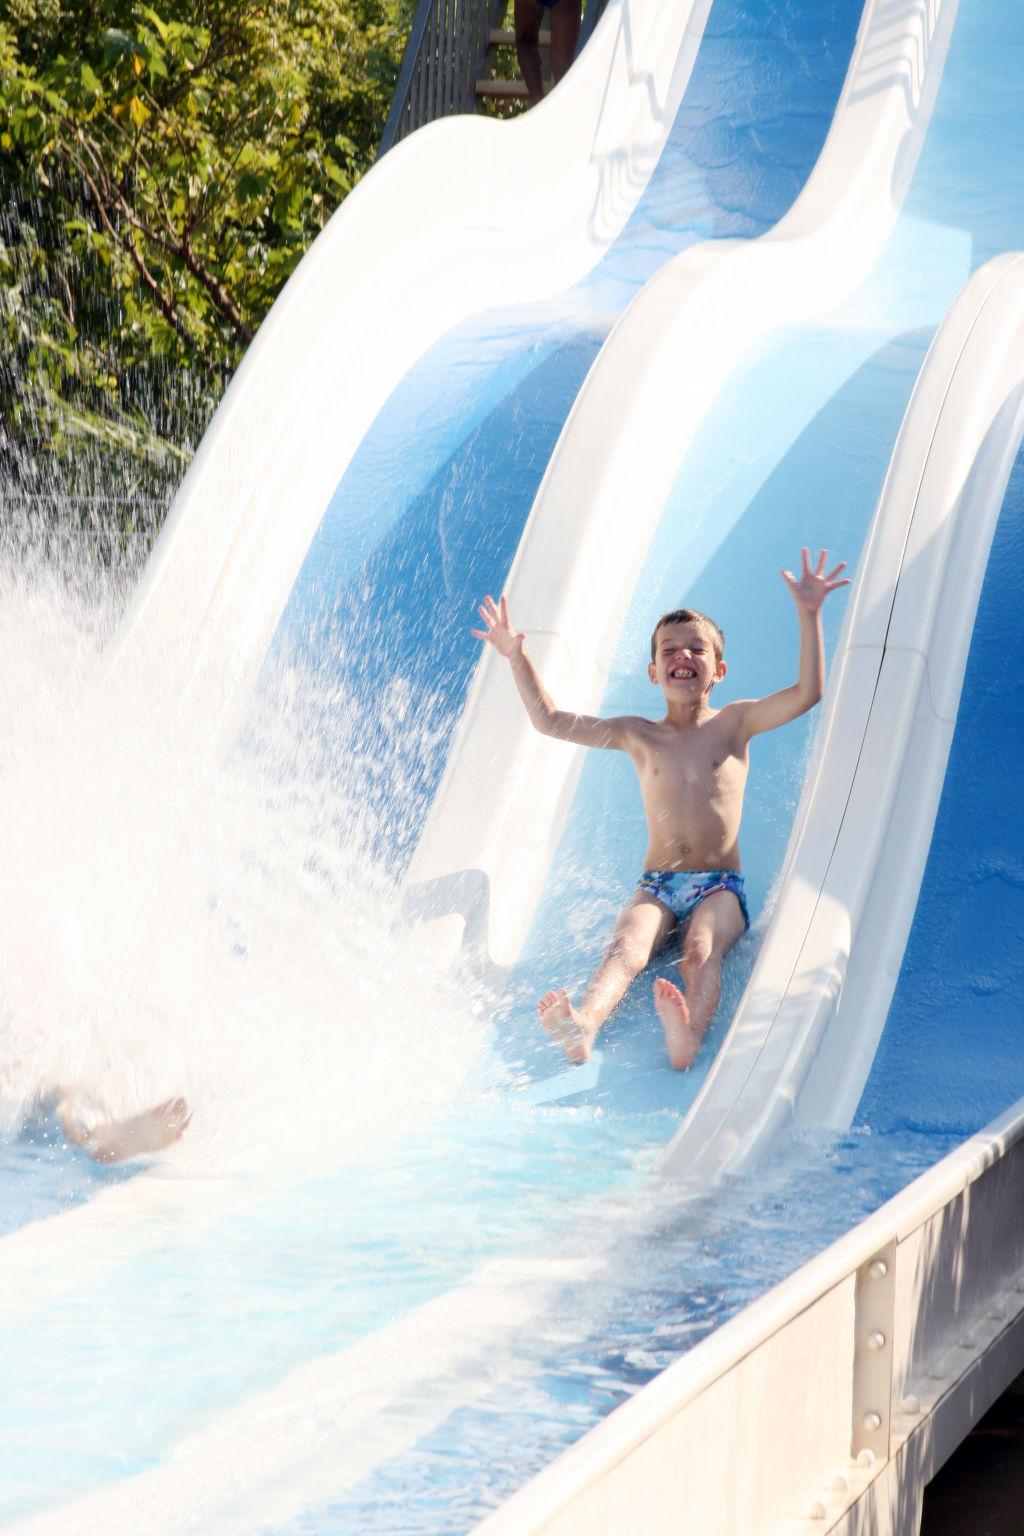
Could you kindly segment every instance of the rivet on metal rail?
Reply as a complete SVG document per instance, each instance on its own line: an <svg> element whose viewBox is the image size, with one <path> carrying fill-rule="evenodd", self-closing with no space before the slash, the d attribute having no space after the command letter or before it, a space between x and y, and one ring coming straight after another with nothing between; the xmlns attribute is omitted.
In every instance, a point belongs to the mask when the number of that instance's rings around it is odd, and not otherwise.
<svg viewBox="0 0 1024 1536"><path fill-rule="evenodd" d="M851 1455L855 1458L866 1448L878 1459L886 1460L890 1453L890 1416L892 1404L897 1243L893 1240L872 1255L857 1271L855 1280L853 1386L851 1437Z"/></svg>

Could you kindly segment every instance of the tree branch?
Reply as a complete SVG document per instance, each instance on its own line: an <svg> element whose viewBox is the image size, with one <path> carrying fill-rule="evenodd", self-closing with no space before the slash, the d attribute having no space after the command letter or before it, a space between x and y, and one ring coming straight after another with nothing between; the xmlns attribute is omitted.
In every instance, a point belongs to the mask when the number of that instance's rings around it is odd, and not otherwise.
<svg viewBox="0 0 1024 1536"><path fill-rule="evenodd" d="M126 202L119 200L118 207L126 222L143 237L183 263L186 268L203 286L219 312L233 326L240 338L247 344L252 340L253 334L241 311L226 288L211 270L207 267L193 250L186 234L182 234L171 241L159 234L139 218Z"/></svg>
<svg viewBox="0 0 1024 1536"><path fill-rule="evenodd" d="M193 250L187 238L183 238L181 256L187 268L206 290L217 308L231 323L241 339L247 344L253 339L253 332L230 294L213 272L209 270Z"/></svg>
<svg viewBox="0 0 1024 1536"><path fill-rule="evenodd" d="M134 239L126 239L113 223L96 181L81 158L73 156L78 169L89 189L101 223L110 237L131 259L143 283L150 291L160 311L182 341L191 349L194 345L194 340L175 309L173 303L164 293L159 283L149 268ZM83 137L79 135L83 147L89 150L91 158L95 159L90 146L86 145Z"/></svg>

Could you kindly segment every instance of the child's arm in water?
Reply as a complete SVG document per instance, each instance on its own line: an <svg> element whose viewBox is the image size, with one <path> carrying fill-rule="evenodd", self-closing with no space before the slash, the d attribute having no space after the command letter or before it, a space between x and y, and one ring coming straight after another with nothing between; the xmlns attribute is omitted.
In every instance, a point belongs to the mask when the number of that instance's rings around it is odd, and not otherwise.
<svg viewBox="0 0 1024 1536"><path fill-rule="evenodd" d="M473 636L489 644L509 661L515 682L531 722L539 732L557 739L588 747L624 749L629 717L606 719L559 710L544 687L536 670L524 647L525 634L515 631L510 621L506 599L503 595L497 605L489 594L478 609L486 628L472 631Z"/></svg>
<svg viewBox="0 0 1024 1536"><path fill-rule="evenodd" d="M846 562L840 562L826 575L827 551L820 551L816 568L812 572L809 549L802 548L802 569L799 579L786 569L781 572L796 605L800 629L800 643L798 676L796 684L760 699L741 701L733 706L741 715L741 735L746 738L774 729L795 719L813 707L821 698L824 690L825 666L821 611L825 598L833 591L850 583L848 578L839 579Z"/></svg>

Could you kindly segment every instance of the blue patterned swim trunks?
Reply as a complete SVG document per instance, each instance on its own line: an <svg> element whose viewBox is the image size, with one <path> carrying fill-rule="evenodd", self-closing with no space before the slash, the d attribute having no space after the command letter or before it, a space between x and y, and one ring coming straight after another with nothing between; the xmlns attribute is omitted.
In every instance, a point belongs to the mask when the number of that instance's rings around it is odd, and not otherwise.
<svg viewBox="0 0 1024 1536"><path fill-rule="evenodd" d="M680 924L688 918L702 901L712 894L722 891L729 891L737 897L747 929L750 925L743 875L734 870L688 871L669 871L651 870L644 873L636 888L654 897L672 912Z"/></svg>

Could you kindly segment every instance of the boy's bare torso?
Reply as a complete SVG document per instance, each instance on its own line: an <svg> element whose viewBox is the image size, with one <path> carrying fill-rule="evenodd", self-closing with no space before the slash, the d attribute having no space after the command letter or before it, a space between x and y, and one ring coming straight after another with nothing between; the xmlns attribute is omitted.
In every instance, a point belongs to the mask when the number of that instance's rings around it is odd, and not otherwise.
<svg viewBox="0 0 1024 1536"><path fill-rule="evenodd" d="M749 760L746 742L737 736L737 712L733 705L718 711L708 710L703 718L681 725L666 719L653 721L639 717L621 717L613 723L620 734L621 748L628 753L637 771L647 821L648 843L643 865L644 870L703 870L740 868L738 838Z"/></svg>

